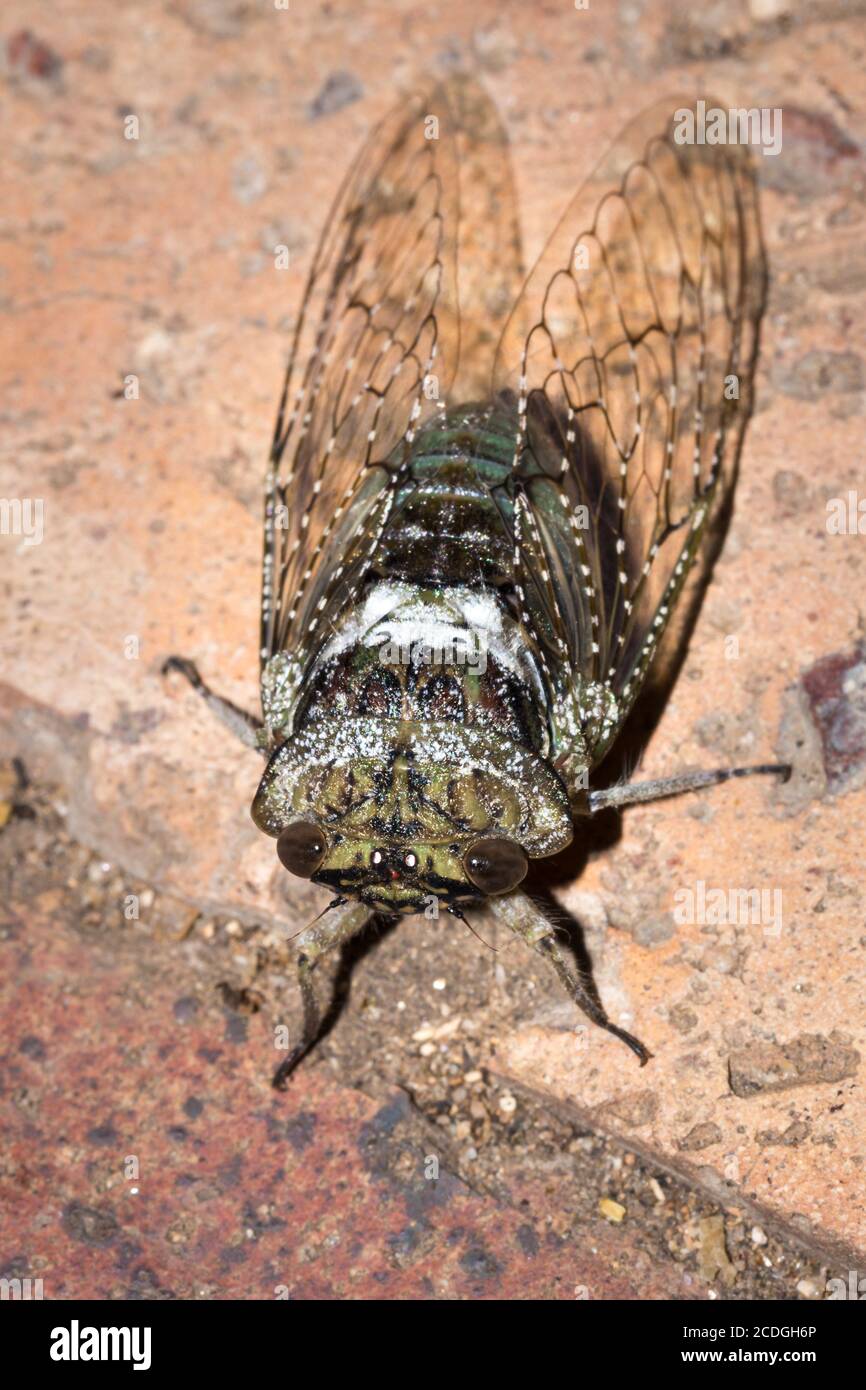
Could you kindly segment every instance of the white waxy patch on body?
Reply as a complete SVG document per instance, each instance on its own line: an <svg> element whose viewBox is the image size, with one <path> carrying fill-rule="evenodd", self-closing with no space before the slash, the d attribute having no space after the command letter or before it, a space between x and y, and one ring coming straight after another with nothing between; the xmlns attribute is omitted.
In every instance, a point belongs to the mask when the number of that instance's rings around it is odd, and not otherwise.
<svg viewBox="0 0 866 1390"><path fill-rule="evenodd" d="M372 587L362 603L344 614L336 630L319 655L310 676L323 664L346 650L359 645L378 649L389 643L408 651L419 645L430 650L463 653L469 664L482 649L525 684L529 684L538 698L544 701L545 691L538 669L518 629L493 592L455 586L436 598L424 596L417 586L404 582L382 581Z"/></svg>

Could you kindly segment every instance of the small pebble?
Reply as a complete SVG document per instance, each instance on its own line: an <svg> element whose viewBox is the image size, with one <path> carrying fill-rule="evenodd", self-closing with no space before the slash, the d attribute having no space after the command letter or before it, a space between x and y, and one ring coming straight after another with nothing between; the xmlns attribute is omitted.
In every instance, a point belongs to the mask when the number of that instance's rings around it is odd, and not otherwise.
<svg viewBox="0 0 866 1390"><path fill-rule="evenodd" d="M509 1093L504 1093L499 1097L498 1106L501 1111L506 1114L513 1114L517 1108L517 1102L513 1095Z"/></svg>
<svg viewBox="0 0 866 1390"><path fill-rule="evenodd" d="M610 1198L601 1198L598 1205L600 1214L606 1218L610 1222L617 1224L621 1223L626 1213L626 1209L624 1206Z"/></svg>
<svg viewBox="0 0 866 1390"><path fill-rule="evenodd" d="M768 1238L765 1232L759 1226L754 1226L751 1231L751 1238L754 1244L758 1246L762 1246L767 1244Z"/></svg>
<svg viewBox="0 0 866 1390"><path fill-rule="evenodd" d="M432 982L432 986L434 990L441 991L446 988L446 982L444 978L439 977Z"/></svg>

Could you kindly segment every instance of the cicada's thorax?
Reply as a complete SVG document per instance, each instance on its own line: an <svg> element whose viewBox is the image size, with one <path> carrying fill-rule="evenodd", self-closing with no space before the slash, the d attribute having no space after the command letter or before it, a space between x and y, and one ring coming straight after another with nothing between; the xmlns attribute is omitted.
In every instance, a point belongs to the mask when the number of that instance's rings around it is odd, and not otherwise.
<svg viewBox="0 0 866 1390"><path fill-rule="evenodd" d="M531 857L555 852L571 839L571 818L565 789L550 765L549 699L541 666L513 609L512 552L497 508L510 505L510 447L480 415L467 411L419 435L408 473L397 493L359 601L340 615L328 640L305 675L293 715L291 735L271 761L253 810L257 822L274 834L290 815L309 816L327 827L332 849L316 880L393 910L417 910L432 893L458 903L479 897L459 867L463 847L481 834L503 835L517 840Z"/></svg>

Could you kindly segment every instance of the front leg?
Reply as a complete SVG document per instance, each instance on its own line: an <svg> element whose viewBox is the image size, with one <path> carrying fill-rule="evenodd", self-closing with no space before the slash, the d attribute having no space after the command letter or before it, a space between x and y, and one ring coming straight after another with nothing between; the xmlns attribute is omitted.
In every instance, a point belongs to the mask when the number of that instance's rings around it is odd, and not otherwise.
<svg viewBox="0 0 866 1390"><path fill-rule="evenodd" d="M222 697L216 695L202 679L195 664L187 659L174 655L165 660L160 673L164 675L176 670L183 675L217 717L247 746L266 754L267 750L263 747L259 734L263 726L262 721Z"/></svg>
<svg viewBox="0 0 866 1390"><path fill-rule="evenodd" d="M528 896L520 892L490 900L496 919L503 921L514 933L551 963L569 995L582 1011L598 1026L623 1041L638 1057L642 1066L653 1056L642 1042L610 1020L590 981L572 973L569 969L555 939L555 927Z"/></svg>
<svg viewBox="0 0 866 1390"><path fill-rule="evenodd" d="M301 1061L312 1049L327 1029L328 1014L323 1021L313 982L313 971L322 957L348 941L362 929L373 914L367 905L357 902L342 902L338 899L304 932L299 942L298 961L298 978L303 1006L303 1033L300 1041L278 1067L271 1082L275 1089L284 1090L288 1079Z"/></svg>

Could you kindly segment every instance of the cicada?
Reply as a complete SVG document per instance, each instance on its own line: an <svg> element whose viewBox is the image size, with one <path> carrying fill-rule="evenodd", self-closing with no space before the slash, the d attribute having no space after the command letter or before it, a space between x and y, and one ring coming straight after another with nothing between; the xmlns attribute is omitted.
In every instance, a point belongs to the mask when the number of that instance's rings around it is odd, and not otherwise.
<svg viewBox="0 0 866 1390"><path fill-rule="evenodd" d="M310 271L279 406L265 484L261 638L261 721L214 695L189 660L170 658L229 725L268 757L251 813L288 871L331 891L331 903L300 939L298 962L305 1032L274 1077L279 1087L320 1036L320 1010L312 977L318 961L380 914L390 918L439 908L460 918L487 903L506 926L549 959L577 1006L647 1061L646 1046L610 1020L590 982L569 967L546 914L520 888L530 862L562 851L598 809L666 797L750 773L787 773L778 765L685 773L662 780L597 786L593 776L623 728L714 520L730 493L749 411L766 277L755 183L747 147L679 143L673 101L645 113L619 140L569 206L534 269L525 280L507 141L494 105L477 83L459 76L391 113L365 145L334 203Z"/></svg>

